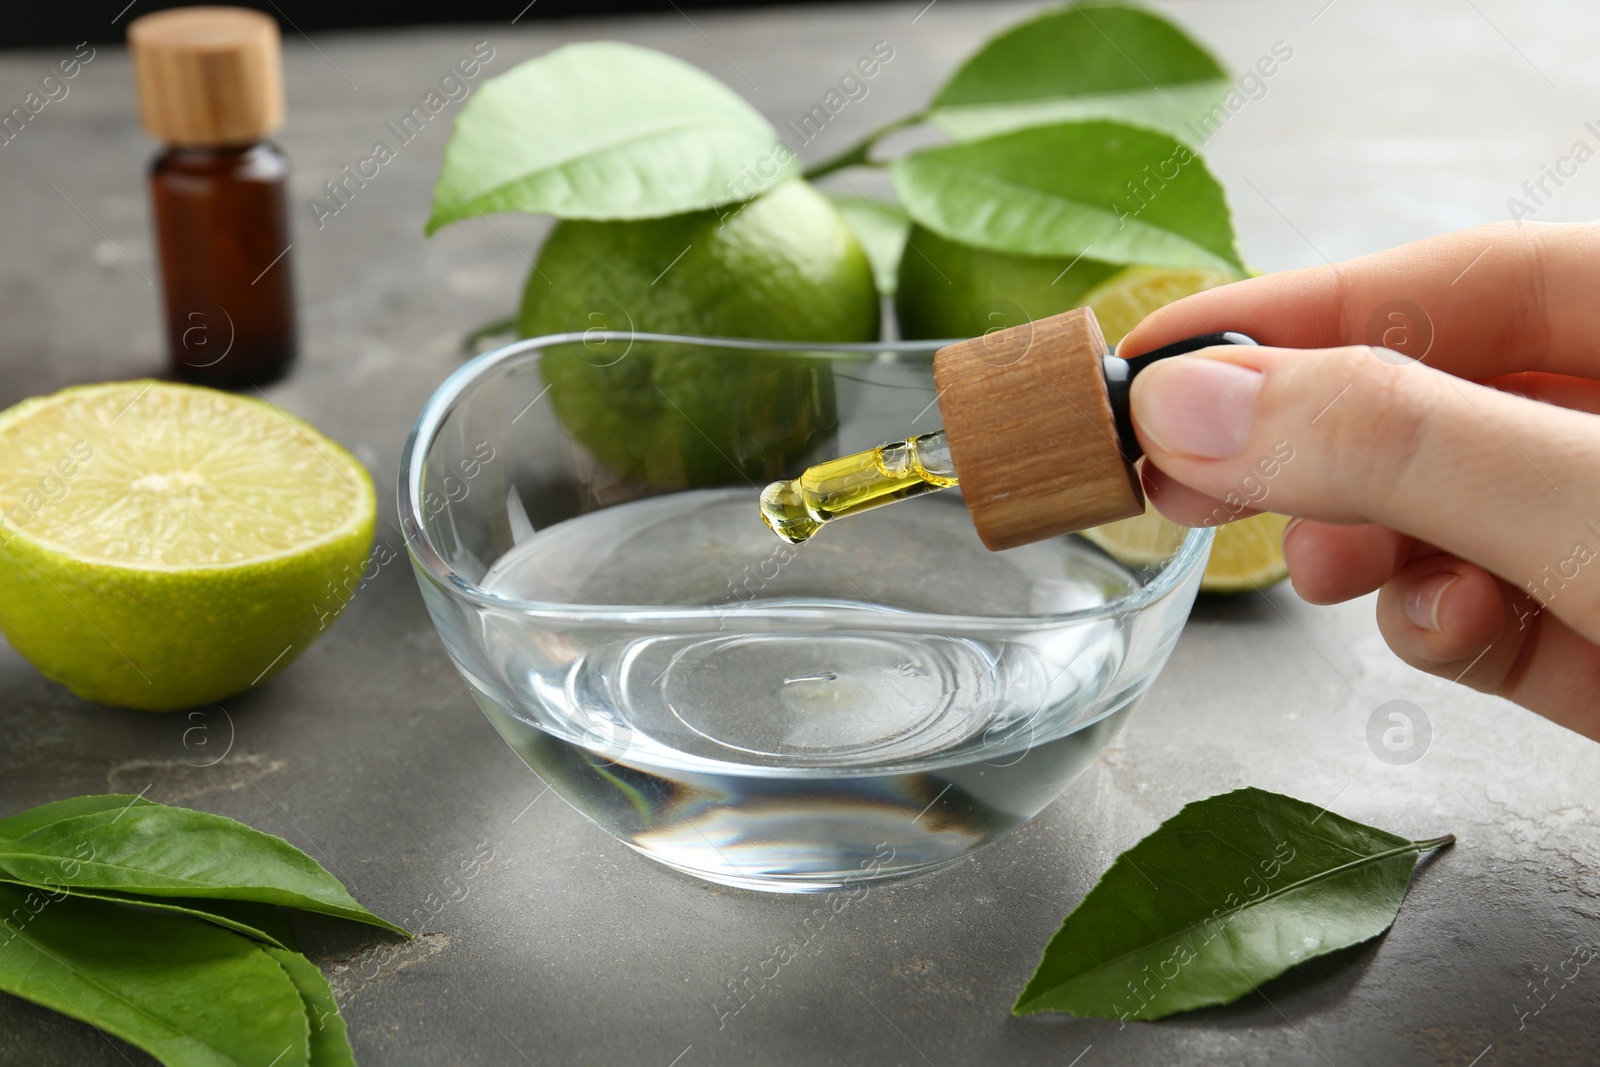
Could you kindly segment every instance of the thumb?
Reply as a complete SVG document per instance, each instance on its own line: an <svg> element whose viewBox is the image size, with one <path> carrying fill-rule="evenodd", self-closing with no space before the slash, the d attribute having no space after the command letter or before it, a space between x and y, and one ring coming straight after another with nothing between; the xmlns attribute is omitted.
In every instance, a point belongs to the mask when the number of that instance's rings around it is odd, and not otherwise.
<svg viewBox="0 0 1600 1067"><path fill-rule="evenodd" d="M1600 418L1500 392L1459 379L1385 350L1357 347L1320 350L1226 347L1160 361L1135 377L1131 394L1134 426L1149 461L1174 480L1226 503L1220 521L1246 506L1334 523L1378 523L1472 561L1533 596L1588 639L1600 642L1600 565L1589 566L1600 554Z"/></svg>

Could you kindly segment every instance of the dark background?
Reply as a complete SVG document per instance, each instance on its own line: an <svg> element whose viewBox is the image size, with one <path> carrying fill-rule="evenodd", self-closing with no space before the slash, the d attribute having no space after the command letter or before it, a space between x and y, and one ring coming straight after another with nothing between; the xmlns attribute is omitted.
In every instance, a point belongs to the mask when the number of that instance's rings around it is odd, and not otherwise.
<svg viewBox="0 0 1600 1067"><path fill-rule="evenodd" d="M706 8L745 8L771 5L772 0L557 0L443 0L412 2L389 0L360 0L332 3L325 0L244 0L233 5L252 8L274 15L285 35L322 30L417 24L494 23L645 12L671 13L675 10ZM0 19L0 48L123 41L127 23L140 15L167 8L191 5L150 0L95 0L91 3L15 3Z"/></svg>

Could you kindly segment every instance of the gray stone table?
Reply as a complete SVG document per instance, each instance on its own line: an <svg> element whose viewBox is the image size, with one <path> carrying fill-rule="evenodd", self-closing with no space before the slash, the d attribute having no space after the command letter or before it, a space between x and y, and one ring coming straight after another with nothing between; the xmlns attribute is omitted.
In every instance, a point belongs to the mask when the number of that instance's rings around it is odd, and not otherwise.
<svg viewBox="0 0 1600 1067"><path fill-rule="evenodd" d="M671 873L616 843L543 789L478 712L445 657L404 564L393 564L361 590L335 628L288 671L219 711L161 718L82 704L0 645L0 812L83 792L128 791L224 813L283 836L323 860L376 909L427 932L399 952L334 925L307 925L306 941L334 982L364 1064L1080 1064L1585 1064L1600 1061L1600 974L1581 972L1534 1016L1532 990L1600 929L1599 747L1526 712L1406 669L1381 644L1369 600L1327 610L1302 604L1290 590L1199 606L1169 664L1118 743L1035 822L953 870L876 890L838 915L736 1016L726 984L759 965L820 901L724 890ZM280 139L296 162L295 244L306 351L297 373L268 394L354 448L382 485L386 519L402 439L429 392L459 362L458 335L511 306L545 223L507 216L420 236L450 116L441 116L320 230L304 201L371 146L477 40L492 43L491 74L567 41L611 36L674 52L726 80L777 123L806 112L872 41L890 41L896 57L807 152L813 158L921 103L958 58L1030 5L920 1L553 23L503 25L287 38L290 120ZM1574 0L1187 0L1163 4L1242 71L1282 40L1294 55L1206 147L1231 196L1246 255L1264 270L1312 264L1507 215L1507 198L1581 139L1600 112L1600 8ZM1115 855L1189 800L1247 784L1284 791L1417 838L1453 830L1460 844L1419 870L1398 923L1385 939L1308 966L1235 1005L1148 1024L1007 1015L1049 934ZM106 47L0 156L0 406L77 382L150 373L162 363L142 167L152 148L134 125L128 62L119 48ZM88 1027L0 997L0 1062L32 1066L145 1062ZM1369 751L1365 725L1379 703L1405 698L1427 710L1436 736L1421 762L1391 767ZM0 104L7 111L68 48L0 55ZM1600 215L1600 165L1582 170L1538 211L1542 220Z"/></svg>

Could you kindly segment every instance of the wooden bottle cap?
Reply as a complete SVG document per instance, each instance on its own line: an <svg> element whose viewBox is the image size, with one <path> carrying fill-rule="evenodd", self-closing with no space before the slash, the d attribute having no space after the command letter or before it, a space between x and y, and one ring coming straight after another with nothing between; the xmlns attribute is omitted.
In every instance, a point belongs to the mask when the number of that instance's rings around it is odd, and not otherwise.
<svg viewBox="0 0 1600 1067"><path fill-rule="evenodd" d="M243 8L203 6L172 9L143 16L129 24L128 37L138 94L141 125L156 139L180 146L199 147L251 144L281 126L285 114L279 31L272 17Z"/></svg>
<svg viewBox="0 0 1600 1067"><path fill-rule="evenodd" d="M1101 363L1110 350L1091 310L1083 308L965 341L939 350L934 359L935 380L946 437L964 498L983 544L996 551L1138 515L1145 509L1138 473L1122 449Z"/></svg>

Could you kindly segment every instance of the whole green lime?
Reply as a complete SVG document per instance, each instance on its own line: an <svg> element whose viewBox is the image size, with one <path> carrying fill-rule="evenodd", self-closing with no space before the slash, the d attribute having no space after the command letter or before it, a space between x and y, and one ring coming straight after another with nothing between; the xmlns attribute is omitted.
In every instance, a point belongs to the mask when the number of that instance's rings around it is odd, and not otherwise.
<svg viewBox="0 0 1600 1067"><path fill-rule="evenodd" d="M920 226L913 227L901 261L896 297L896 312L901 335L907 338L967 338L1081 307L1083 295L1122 269L1118 266L1082 257L1040 257L999 252L952 241Z"/></svg>
<svg viewBox="0 0 1600 1067"><path fill-rule="evenodd" d="M523 336L592 331L653 332L810 342L857 342L878 340L880 307L868 258L844 219L830 203L805 182L795 179L743 204L657 219L617 221L561 220L550 233L524 291L518 326ZM831 432L837 423L831 362L803 351L762 352L636 341L627 336L551 346L540 363L556 413L567 430L616 473L663 488L777 478Z"/></svg>

